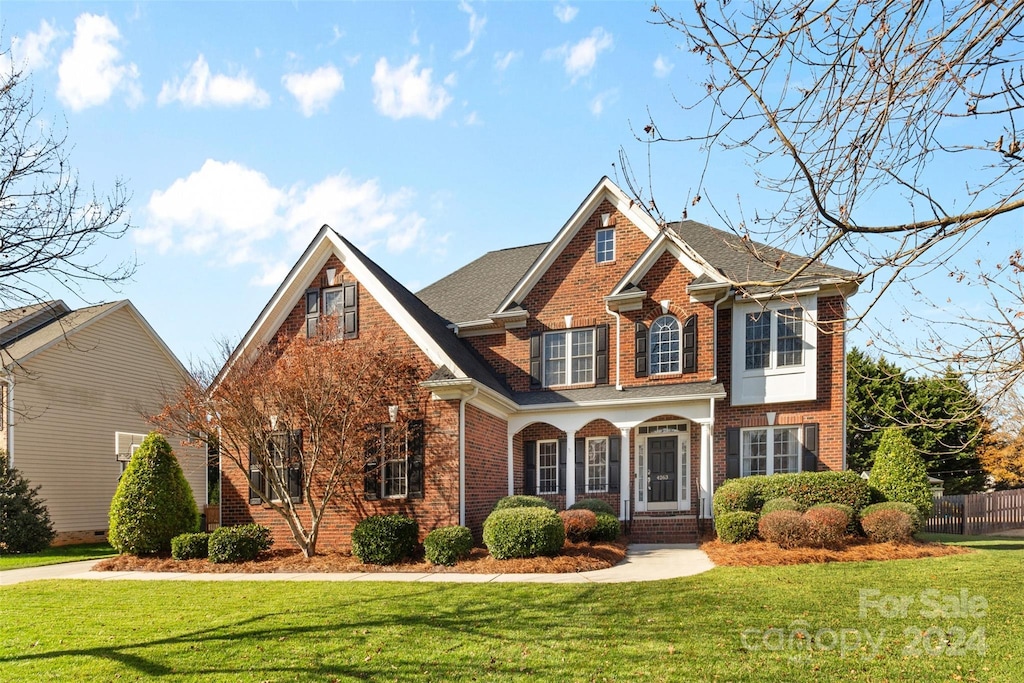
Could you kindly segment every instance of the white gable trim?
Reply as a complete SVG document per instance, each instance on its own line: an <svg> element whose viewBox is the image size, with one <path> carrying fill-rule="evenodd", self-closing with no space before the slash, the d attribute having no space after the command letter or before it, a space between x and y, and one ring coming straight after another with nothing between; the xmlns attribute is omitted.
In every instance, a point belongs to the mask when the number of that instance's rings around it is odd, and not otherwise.
<svg viewBox="0 0 1024 683"><path fill-rule="evenodd" d="M514 302L521 302L558 258L562 252L602 202L606 199L652 240L659 235L661 229L651 216L607 177L603 177L588 195L529 269L497 308L497 313L503 312Z"/></svg>
<svg viewBox="0 0 1024 683"><path fill-rule="evenodd" d="M666 251L672 256L696 278L704 274L722 280L722 276L714 270L690 248L676 236L668 232L661 232L650 244L613 289L609 296L613 297L622 293L624 289L631 285L640 286L640 282Z"/></svg>

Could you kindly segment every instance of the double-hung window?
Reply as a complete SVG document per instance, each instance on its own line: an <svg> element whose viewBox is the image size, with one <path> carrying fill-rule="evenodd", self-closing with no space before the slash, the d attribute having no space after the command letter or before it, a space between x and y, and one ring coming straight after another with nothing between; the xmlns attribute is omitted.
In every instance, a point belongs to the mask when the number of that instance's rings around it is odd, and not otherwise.
<svg viewBox="0 0 1024 683"><path fill-rule="evenodd" d="M384 455L381 474L382 498L398 498L407 496L407 458L408 450L406 441L402 439L400 443L395 437L395 431L393 425L382 425L382 448Z"/></svg>
<svg viewBox="0 0 1024 683"><path fill-rule="evenodd" d="M598 492L604 492L608 490L609 450L609 442L607 437L599 437L597 438L587 438L586 443L586 489L587 493Z"/></svg>
<svg viewBox="0 0 1024 683"><path fill-rule="evenodd" d="M336 320L337 329L334 331L337 338L349 339L358 337L358 286L356 282L345 283L340 286L323 290L323 302L322 311L325 316L333 316ZM307 312L310 305L307 301ZM307 319L307 328L309 323Z"/></svg>
<svg viewBox="0 0 1024 683"><path fill-rule="evenodd" d="M404 429L391 423L377 425L373 429L377 432L365 441L364 496L367 500L423 498L424 448L424 420L409 420Z"/></svg>
<svg viewBox="0 0 1024 683"><path fill-rule="evenodd" d="M596 263L602 263L613 262L615 259L615 232L614 228L597 229L596 236Z"/></svg>
<svg viewBox="0 0 1024 683"><path fill-rule="evenodd" d="M558 440L537 441L537 494L550 494L557 493L559 489L558 475L559 455Z"/></svg>
<svg viewBox="0 0 1024 683"><path fill-rule="evenodd" d="M592 383L594 379L594 328L551 332L544 335L544 386L554 386Z"/></svg>
<svg viewBox="0 0 1024 683"><path fill-rule="evenodd" d="M740 476L779 474L798 472L800 468L800 444L798 427L768 427L766 428L746 429L741 432Z"/></svg>
<svg viewBox="0 0 1024 683"><path fill-rule="evenodd" d="M249 469L250 488L249 497L250 504L259 504L265 501L277 502L281 500L279 490L283 489L293 502L301 502L303 493L303 477L302 430L279 430L271 433L264 444L254 444L250 446Z"/></svg>
<svg viewBox="0 0 1024 683"><path fill-rule="evenodd" d="M803 364L804 311L802 307L794 306L790 308L762 310L745 314L745 370L755 370L799 366Z"/></svg>

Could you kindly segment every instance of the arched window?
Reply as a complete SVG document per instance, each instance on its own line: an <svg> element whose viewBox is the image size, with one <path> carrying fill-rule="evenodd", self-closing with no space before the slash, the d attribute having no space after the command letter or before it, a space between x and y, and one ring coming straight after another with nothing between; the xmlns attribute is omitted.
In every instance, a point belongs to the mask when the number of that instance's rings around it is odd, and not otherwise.
<svg viewBox="0 0 1024 683"><path fill-rule="evenodd" d="M650 374L678 373L681 369L680 360L680 323L674 316L666 315L656 319L650 329Z"/></svg>

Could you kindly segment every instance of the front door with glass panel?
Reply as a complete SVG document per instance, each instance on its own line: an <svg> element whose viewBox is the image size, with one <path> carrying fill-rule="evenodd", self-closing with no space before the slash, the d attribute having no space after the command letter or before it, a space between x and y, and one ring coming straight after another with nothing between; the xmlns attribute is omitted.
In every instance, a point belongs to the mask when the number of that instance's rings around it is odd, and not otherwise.
<svg viewBox="0 0 1024 683"><path fill-rule="evenodd" d="M664 437L652 437L647 439L648 463L648 484L649 502L652 504L677 502L678 492L678 476L677 437L673 435Z"/></svg>

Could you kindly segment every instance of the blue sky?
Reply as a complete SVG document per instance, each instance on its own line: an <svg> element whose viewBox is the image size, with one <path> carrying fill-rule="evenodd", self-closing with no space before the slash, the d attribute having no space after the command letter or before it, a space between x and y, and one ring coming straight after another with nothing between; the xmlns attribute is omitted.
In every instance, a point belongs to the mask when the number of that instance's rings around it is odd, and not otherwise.
<svg viewBox="0 0 1024 683"><path fill-rule="evenodd" d="M108 250L111 260L135 255L140 265L133 281L117 292L91 287L83 291L87 302L129 297L184 363L210 356L217 338L238 339L248 328L306 244L325 222L339 230L414 291L492 249L548 241L603 174L618 180L619 147L624 147L642 184L648 184L648 150L633 137L651 113L681 130L702 124L681 112L673 97L690 98L697 81L690 55L677 45L677 34L649 23L654 17L644 3L183 3L28 3L4 1L0 6L4 45L28 76L44 118L66 127L82 182L102 190L122 176L132 192L132 232ZM666 218L679 219L701 167L695 150L664 145L655 151L651 164L655 194ZM707 194L750 196L750 173L740 160L721 157L709 174ZM689 218L717 224L707 204L689 208ZM83 303L72 292L53 292L73 306Z"/></svg>

